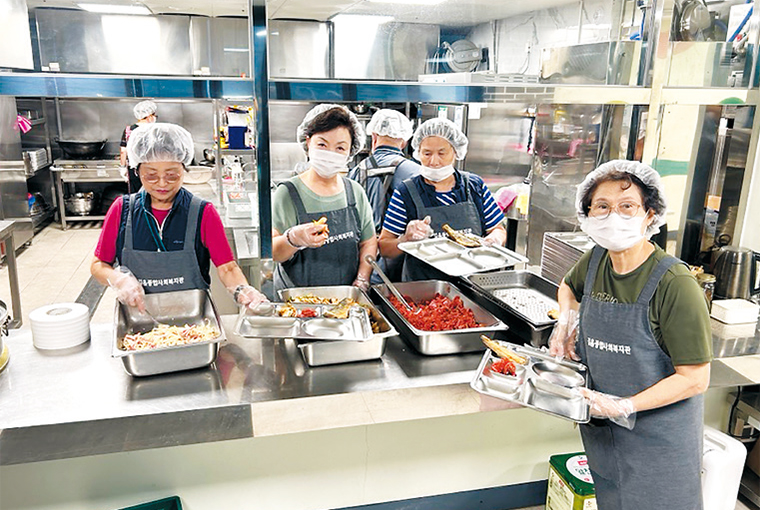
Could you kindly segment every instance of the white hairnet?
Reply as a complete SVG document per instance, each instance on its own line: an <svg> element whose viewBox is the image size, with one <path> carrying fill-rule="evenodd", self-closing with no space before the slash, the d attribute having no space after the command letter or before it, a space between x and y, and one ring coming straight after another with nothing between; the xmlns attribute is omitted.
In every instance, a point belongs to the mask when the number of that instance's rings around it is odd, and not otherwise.
<svg viewBox="0 0 760 510"><path fill-rule="evenodd" d="M131 132L127 145L128 162L131 167L137 168L140 163L149 162L181 162L187 167L192 162L194 155L194 144L190 133L179 125L168 123L152 123L142 125Z"/></svg>
<svg viewBox="0 0 760 510"><path fill-rule="evenodd" d="M134 106L133 111L134 115L137 120L140 120L145 118L152 114L155 114L157 110L157 105L154 101L150 100L146 100L141 102Z"/></svg>
<svg viewBox="0 0 760 510"><path fill-rule="evenodd" d="M350 156L354 156L364 148L366 141L366 136L362 126L355 114L342 105L324 103L316 106L307 113L301 123L297 128L296 135L297 141L301 144L304 151L308 153L308 145L306 139L307 135L306 133L312 125L316 117L325 112L334 108L340 108L348 114L352 128L351 130L352 144Z"/></svg>
<svg viewBox="0 0 760 510"><path fill-rule="evenodd" d="M422 141L426 138L432 136L437 136L446 139L452 146L456 153L456 159L463 160L467 154L468 140L465 134L457 127L455 123L447 119L441 118L434 118L426 121L419 126L415 132L412 141L412 148L417 151Z"/></svg>
<svg viewBox="0 0 760 510"><path fill-rule="evenodd" d="M375 134L392 138L401 139L407 142L413 133L413 129L412 122L403 114L395 110L389 109L379 109L372 117L367 126L367 134Z"/></svg>
<svg viewBox="0 0 760 510"><path fill-rule="evenodd" d="M666 223L667 206L664 191L659 174L650 166L636 161L620 160L613 160L601 165L589 173L578 187L576 197L576 210L581 225L587 219L587 215L583 208L583 201L594 186L612 173L619 172L625 173L635 176L644 184L643 197L646 205L648 196L653 209L654 217L645 234L648 238L660 231L661 226Z"/></svg>

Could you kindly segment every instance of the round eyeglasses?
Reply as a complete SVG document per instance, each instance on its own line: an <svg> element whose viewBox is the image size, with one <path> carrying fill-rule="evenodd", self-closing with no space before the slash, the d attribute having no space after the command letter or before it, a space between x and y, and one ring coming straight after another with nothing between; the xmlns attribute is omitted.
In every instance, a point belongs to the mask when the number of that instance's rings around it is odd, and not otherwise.
<svg viewBox="0 0 760 510"><path fill-rule="evenodd" d="M614 206L604 202L598 202L591 205L589 213L589 216L598 219L606 219L614 210L621 217L624 219L631 219L637 215L642 206L634 202L621 202Z"/></svg>
<svg viewBox="0 0 760 510"><path fill-rule="evenodd" d="M169 184L174 184L180 180L180 172L169 172L162 175L155 173L151 173L140 175L147 182L153 184L158 183L162 179Z"/></svg>

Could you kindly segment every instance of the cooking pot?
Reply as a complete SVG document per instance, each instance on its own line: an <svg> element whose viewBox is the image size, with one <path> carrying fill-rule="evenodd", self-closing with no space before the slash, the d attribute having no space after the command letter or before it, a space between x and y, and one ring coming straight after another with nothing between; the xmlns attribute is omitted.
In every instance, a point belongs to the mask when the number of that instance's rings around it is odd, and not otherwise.
<svg viewBox="0 0 760 510"><path fill-rule="evenodd" d="M64 152L70 157L74 159L96 159L101 155L108 140L92 141L84 141L62 140L56 137L55 140Z"/></svg>
<svg viewBox="0 0 760 510"><path fill-rule="evenodd" d="M203 156L206 161L213 163L215 162L215 154L213 150L208 148L204 148L203 151Z"/></svg>
<svg viewBox="0 0 760 510"><path fill-rule="evenodd" d="M89 214L92 212L94 205L94 192L89 192L85 193L79 192L65 199L65 204L66 212L70 214L84 216Z"/></svg>
<svg viewBox="0 0 760 510"><path fill-rule="evenodd" d="M714 296L723 299L737 298L748 299L752 296L760 294L760 286L757 282L758 270L758 263L760 263L760 254L749 249L731 246L724 246L718 252L713 268L713 273L716 278Z"/></svg>

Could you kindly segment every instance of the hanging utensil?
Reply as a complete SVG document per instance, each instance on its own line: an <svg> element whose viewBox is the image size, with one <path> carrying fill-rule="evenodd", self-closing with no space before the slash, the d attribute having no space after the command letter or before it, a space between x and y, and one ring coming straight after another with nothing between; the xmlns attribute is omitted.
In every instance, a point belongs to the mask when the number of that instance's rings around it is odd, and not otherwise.
<svg viewBox="0 0 760 510"><path fill-rule="evenodd" d="M364 260L369 263L378 274L384 282L388 287L393 295L410 311L415 310L404 298L395 286L385 274L371 255L367 255Z"/></svg>

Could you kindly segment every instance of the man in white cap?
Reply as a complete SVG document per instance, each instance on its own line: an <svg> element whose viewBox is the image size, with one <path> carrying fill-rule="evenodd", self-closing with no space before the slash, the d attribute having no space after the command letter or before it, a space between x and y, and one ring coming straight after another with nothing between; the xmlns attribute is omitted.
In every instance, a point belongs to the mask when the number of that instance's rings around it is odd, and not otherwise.
<svg viewBox="0 0 760 510"><path fill-rule="evenodd" d="M131 132L138 128L141 125L157 122L157 104L151 100L145 100L134 106L133 113L138 122L126 127L122 135L120 146L120 165L122 168L122 173L123 177L128 177L129 191L131 193L137 192L141 186L140 180L133 165L130 165L128 170L127 145Z"/></svg>

